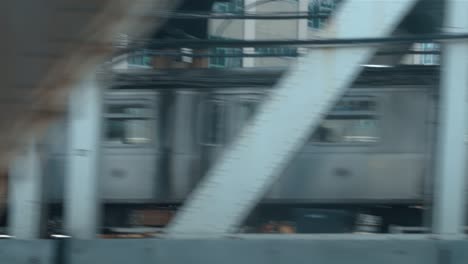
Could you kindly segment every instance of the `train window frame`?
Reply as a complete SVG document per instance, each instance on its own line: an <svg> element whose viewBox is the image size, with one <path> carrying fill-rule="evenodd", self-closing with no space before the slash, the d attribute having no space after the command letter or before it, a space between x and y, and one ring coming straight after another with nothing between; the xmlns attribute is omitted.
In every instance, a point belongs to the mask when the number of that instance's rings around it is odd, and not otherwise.
<svg viewBox="0 0 468 264"><path fill-rule="evenodd" d="M375 132L377 139L374 141L364 142L366 141L352 142L339 141L337 142L321 142L311 141L312 134L306 144L311 147L356 147L375 146L382 142L382 127L381 123L382 117L381 98L376 95L346 95L335 104L337 104L342 101L361 100L368 100L374 102L373 111L358 111L351 113L344 111L337 111L333 109L335 106L325 116L321 122L328 119L330 117L343 117L343 119L355 116L364 117L363 120L372 117L372 120L376 120L377 126Z"/></svg>
<svg viewBox="0 0 468 264"><path fill-rule="evenodd" d="M105 99L104 102L102 118L103 122L101 136L101 140L103 147L110 148L142 148L155 147L157 138L156 123L157 121L155 111L155 105L152 100L144 98L129 99L117 98L112 98L110 99ZM149 125L148 142L132 143L127 143L123 141L112 141L108 139L107 130L110 120L147 120ZM109 108L116 106L124 106L126 105L134 106L135 105L143 106L141 108L147 109L146 113L115 113L109 112Z"/></svg>
<svg viewBox="0 0 468 264"><path fill-rule="evenodd" d="M209 98L200 102L199 107L199 112L202 118L198 130L198 141L200 145L205 146L214 147L223 146L226 142L226 133L227 121L228 102L220 98L213 97L215 98ZM208 127L212 127L208 123L212 119L210 113L207 114L208 106L213 104L214 103L221 107L222 111L221 115L221 119L223 122L220 135L216 142L211 142L208 138ZM209 116L210 114L210 118L206 118Z"/></svg>

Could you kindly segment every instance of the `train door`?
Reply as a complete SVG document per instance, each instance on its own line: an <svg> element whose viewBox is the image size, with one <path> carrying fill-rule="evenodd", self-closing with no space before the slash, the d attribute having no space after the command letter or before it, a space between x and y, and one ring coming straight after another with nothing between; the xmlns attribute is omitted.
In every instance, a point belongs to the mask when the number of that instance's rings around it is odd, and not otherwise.
<svg viewBox="0 0 468 264"><path fill-rule="evenodd" d="M104 119L102 152L101 197L109 202L126 202L153 201L160 191L157 184L160 174L157 169L160 158L159 121L159 114L157 107L159 98L157 93L152 92L120 91L107 94L104 103Z"/></svg>
<svg viewBox="0 0 468 264"><path fill-rule="evenodd" d="M227 132L229 102L227 96L223 94L208 94L201 103L199 113L201 117L199 124L199 142L202 148L203 157L202 166L202 173L205 174L214 163L222 152L227 140L228 130Z"/></svg>
<svg viewBox="0 0 468 264"><path fill-rule="evenodd" d="M209 109L202 109L209 106L204 104L203 93L189 90L177 90L175 93L175 99L172 113L169 118L168 122L171 128L169 133L170 143L170 165L168 179L169 184L168 189L169 194L168 198L172 201L178 202L184 200L193 188L201 176L201 156L202 146L199 144L203 126L203 119Z"/></svg>

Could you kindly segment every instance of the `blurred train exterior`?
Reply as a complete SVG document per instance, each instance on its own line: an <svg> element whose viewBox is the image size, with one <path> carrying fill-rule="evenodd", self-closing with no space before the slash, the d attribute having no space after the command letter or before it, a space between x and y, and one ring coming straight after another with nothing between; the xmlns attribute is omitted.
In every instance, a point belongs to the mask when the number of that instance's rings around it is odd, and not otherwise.
<svg viewBox="0 0 468 264"><path fill-rule="evenodd" d="M209 168L236 137L267 96L272 85L281 75L282 71L258 71L257 76L240 71L205 70L205 73L185 73L185 79L165 73L163 80L134 82L130 85L115 83L106 91L103 100L103 118L100 183L102 198L105 203L156 203L178 203L183 201ZM264 197L264 203L314 204L421 204L430 195L433 166L432 159L436 114L436 100L438 84L434 73L437 69L429 67L404 67L400 69L368 69L328 113L320 126L296 155L278 180ZM45 173L50 180L50 200L56 202L62 200L67 151L65 131L66 120L51 129L46 156ZM130 78L128 73L118 80ZM229 78L237 78L232 83ZM142 76L152 75L146 72Z"/></svg>

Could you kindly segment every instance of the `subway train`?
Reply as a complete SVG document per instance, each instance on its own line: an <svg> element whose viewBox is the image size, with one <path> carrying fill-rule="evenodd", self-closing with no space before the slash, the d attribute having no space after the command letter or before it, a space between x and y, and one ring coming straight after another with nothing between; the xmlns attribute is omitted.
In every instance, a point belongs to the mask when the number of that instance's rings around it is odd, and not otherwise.
<svg viewBox="0 0 468 264"><path fill-rule="evenodd" d="M180 204L248 122L274 85L285 73L284 69L196 69L160 71L149 70L117 71L102 80L107 86L103 98L101 159L100 178L101 200L106 204L134 205L157 204ZM437 120L437 104L439 69L435 66L399 66L382 68L364 67L360 76L329 112L315 131L264 196L262 204L268 205L321 206L395 206L423 206L430 203L432 189L434 144ZM65 171L67 119L53 126L48 136L45 173L50 180L49 200L58 204L63 198L63 184ZM314 77L311 75L310 88L314 90Z"/></svg>

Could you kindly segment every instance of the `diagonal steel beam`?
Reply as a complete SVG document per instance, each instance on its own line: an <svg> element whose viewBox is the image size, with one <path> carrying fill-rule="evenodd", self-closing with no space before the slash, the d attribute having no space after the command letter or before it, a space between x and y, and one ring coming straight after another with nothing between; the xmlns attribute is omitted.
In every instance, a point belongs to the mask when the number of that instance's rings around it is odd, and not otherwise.
<svg viewBox="0 0 468 264"><path fill-rule="evenodd" d="M237 227L280 174L294 154L304 143L318 124L324 114L344 92L360 71L359 65L367 62L376 51L376 46L356 46L346 48L313 50L306 56L299 59L297 63L272 92L260 108L258 113L210 171L191 195L187 202L167 229L167 237L189 236L220 236L235 231ZM348 38L353 37L373 38L389 36L417 0L347 0L340 8L328 27L324 37Z"/></svg>

